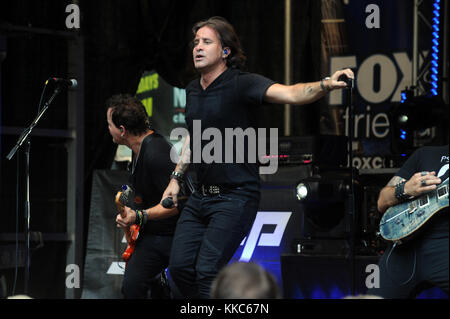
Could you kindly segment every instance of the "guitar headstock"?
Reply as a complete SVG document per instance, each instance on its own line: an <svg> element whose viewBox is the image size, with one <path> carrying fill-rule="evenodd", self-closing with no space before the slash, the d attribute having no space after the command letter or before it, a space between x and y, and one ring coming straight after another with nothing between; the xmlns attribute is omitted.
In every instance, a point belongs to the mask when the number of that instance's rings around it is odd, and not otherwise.
<svg viewBox="0 0 450 319"><path fill-rule="evenodd" d="M122 186L120 191L118 191L115 197L115 202L119 211L121 211L126 204L128 203L128 199L132 191L132 188L126 184L122 185Z"/></svg>
<svg viewBox="0 0 450 319"><path fill-rule="evenodd" d="M131 187L125 184L123 185L122 186L122 190L120 193L120 195L119 200L121 204L125 205L128 203L128 199L132 191Z"/></svg>

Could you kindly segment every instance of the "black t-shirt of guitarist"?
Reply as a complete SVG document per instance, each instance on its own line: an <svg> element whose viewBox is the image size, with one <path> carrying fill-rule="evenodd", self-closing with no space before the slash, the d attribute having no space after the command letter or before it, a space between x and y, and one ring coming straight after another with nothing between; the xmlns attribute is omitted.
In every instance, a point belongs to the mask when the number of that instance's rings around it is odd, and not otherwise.
<svg viewBox="0 0 450 319"><path fill-rule="evenodd" d="M428 146L420 148L413 153L396 175L405 179L409 180L415 173L425 171L436 171L436 176L440 178L442 182L449 178L449 145L445 146ZM430 238L440 238L449 236L449 221L448 206L432 217L422 228L423 236Z"/></svg>
<svg viewBox="0 0 450 319"><path fill-rule="evenodd" d="M134 168L131 173L129 181L134 192L134 198L133 203L129 203L132 209L146 209L157 205L161 200L163 194L169 182L170 176L176 165L170 158L170 151L171 147L164 137L155 132L144 139L141 146L140 153L137 160L133 159L135 163ZM144 233L150 233L158 235L173 235L179 214L165 219L157 220L149 220L140 231L140 236Z"/></svg>

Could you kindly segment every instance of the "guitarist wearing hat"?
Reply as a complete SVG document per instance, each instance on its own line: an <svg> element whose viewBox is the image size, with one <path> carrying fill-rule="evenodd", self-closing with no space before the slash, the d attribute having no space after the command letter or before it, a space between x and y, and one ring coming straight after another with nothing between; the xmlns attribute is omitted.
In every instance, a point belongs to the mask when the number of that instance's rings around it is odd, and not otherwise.
<svg viewBox="0 0 450 319"><path fill-rule="evenodd" d="M168 265L174 231L179 215L178 208L165 208L159 203L175 165L170 158L170 151L171 147L164 137L150 129L148 116L144 107L138 99L127 95L114 95L106 102L108 128L114 143L128 146L132 151L132 162L129 183L134 192L134 198L130 198L130 202L125 205L123 212L116 217L117 226L126 229L134 225L139 226L139 233L131 257L127 260L122 287L122 293L126 299L143 299L148 297L149 290L155 277L162 273Z"/></svg>
<svg viewBox="0 0 450 319"><path fill-rule="evenodd" d="M408 227L413 229L412 234L404 237L400 240L394 240L379 261L380 279L380 287L370 289L367 293L385 298L403 299L408 298L414 298L423 290L436 286L449 294L449 222L448 207L449 145L443 146L429 146L420 148L414 152L396 174L380 192L378 202L378 210L385 215L395 207L403 205L406 209L402 208L394 212L391 217L380 222L380 230L383 237L383 227L388 223L392 223L392 227L386 231L390 235L396 227ZM439 199L446 202L439 211L433 212L426 211L427 207L431 207L432 202ZM424 214L430 214L430 218L422 218L427 221L417 229L412 228ZM411 204L414 200L419 204Z"/></svg>

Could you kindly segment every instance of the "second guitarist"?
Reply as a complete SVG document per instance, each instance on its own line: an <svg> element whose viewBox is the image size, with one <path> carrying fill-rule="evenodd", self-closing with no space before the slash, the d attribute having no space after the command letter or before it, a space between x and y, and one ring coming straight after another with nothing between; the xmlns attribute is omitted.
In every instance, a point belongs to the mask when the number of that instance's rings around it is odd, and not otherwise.
<svg viewBox="0 0 450 319"><path fill-rule="evenodd" d="M145 108L138 99L127 95L116 95L107 100L107 117L108 127L114 143L128 146L132 151L133 157L129 181L134 193L130 203L125 207L126 216L122 218L118 213L116 220L118 227L124 228L136 223L141 225L134 251L126 265L122 288L122 292L125 298L139 299L148 297L150 288L155 277L162 273L168 265L174 231L179 214L178 208L165 209L160 203L161 198L175 165L170 158L170 146L164 137L153 131L149 127L149 120Z"/></svg>
<svg viewBox="0 0 450 319"><path fill-rule="evenodd" d="M379 261L380 279L380 287L371 289L368 293L386 298L415 298L421 291L436 285L448 294L449 290L449 216L447 207L436 214L425 224L411 240L401 245L393 244L388 248ZM386 186L380 192L378 203L378 209L382 214L389 208L436 189L436 187L448 178L449 160L449 145L439 147L431 146L423 147L415 151Z"/></svg>

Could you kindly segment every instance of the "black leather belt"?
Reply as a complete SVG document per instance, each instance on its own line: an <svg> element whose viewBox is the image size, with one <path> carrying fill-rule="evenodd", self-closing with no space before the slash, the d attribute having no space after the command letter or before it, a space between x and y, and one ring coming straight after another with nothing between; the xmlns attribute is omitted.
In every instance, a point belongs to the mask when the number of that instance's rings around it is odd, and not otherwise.
<svg viewBox="0 0 450 319"><path fill-rule="evenodd" d="M227 189L222 186L216 185L201 185L200 188L200 193L204 196L214 196L227 192Z"/></svg>

